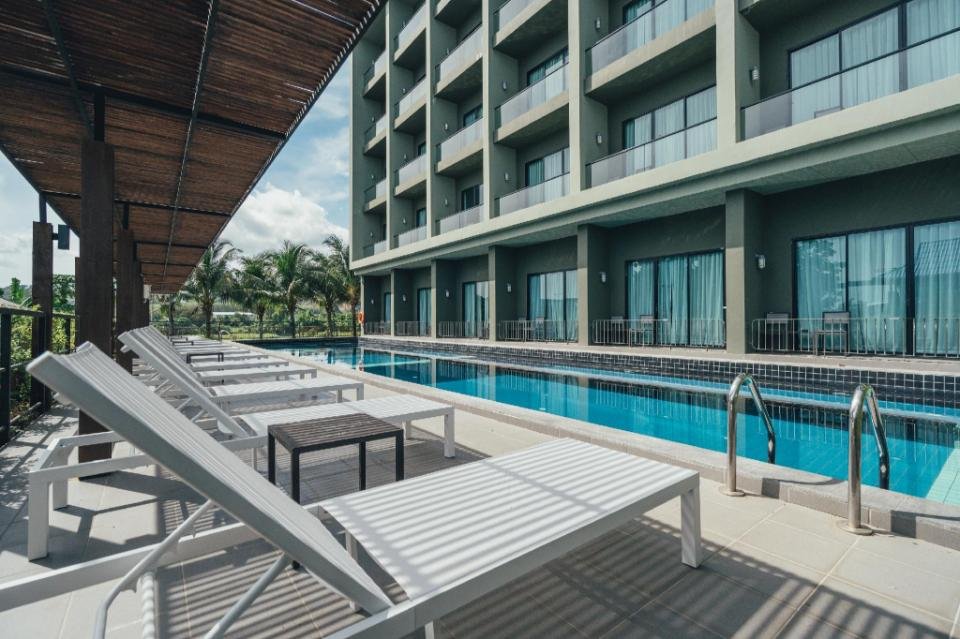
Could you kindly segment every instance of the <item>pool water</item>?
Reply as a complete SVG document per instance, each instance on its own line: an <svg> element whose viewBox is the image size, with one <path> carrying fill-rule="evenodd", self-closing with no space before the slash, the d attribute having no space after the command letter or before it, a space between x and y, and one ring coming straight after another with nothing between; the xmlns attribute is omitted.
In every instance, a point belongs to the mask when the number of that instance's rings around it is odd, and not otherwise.
<svg viewBox="0 0 960 639"><path fill-rule="evenodd" d="M419 384L716 451L726 451L726 407L720 383L639 376L619 375L614 371L597 371L597 376L570 368L541 366L533 370L456 355L397 353L350 344L325 346L279 344L271 347L299 356ZM928 419L933 407L897 403L896 409L923 414L924 418L893 416L884 417L891 460L890 487L894 491L960 505L960 436L954 410L944 420ZM844 405L835 396L836 406L793 405L781 398L768 404L777 438L777 464L845 480L847 465L847 419ZM738 425L738 455L766 462L766 430L749 401ZM878 485L877 449L871 426L866 428L863 440L863 479L865 484ZM660 386L657 382L705 385L703 392ZM798 397L817 394L794 393ZM780 396L791 392L777 391Z"/></svg>

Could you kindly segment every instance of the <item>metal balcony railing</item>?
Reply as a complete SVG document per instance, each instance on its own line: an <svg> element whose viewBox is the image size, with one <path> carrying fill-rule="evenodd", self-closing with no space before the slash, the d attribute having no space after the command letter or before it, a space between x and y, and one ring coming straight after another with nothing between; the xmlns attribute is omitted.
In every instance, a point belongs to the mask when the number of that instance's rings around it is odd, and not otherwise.
<svg viewBox="0 0 960 639"><path fill-rule="evenodd" d="M510 0L499 7L496 13L497 17L497 30L501 29L518 15L526 8L532 4L535 0Z"/></svg>
<svg viewBox="0 0 960 639"><path fill-rule="evenodd" d="M375 243L373 246L373 254L379 254L385 252L389 249L389 245L388 240L384 239Z"/></svg>
<svg viewBox="0 0 960 639"><path fill-rule="evenodd" d="M559 198L569 193L569 172L537 184L523 188L498 198L498 209L500 215L506 215L531 206Z"/></svg>
<svg viewBox="0 0 960 639"><path fill-rule="evenodd" d="M420 6L410 17L400 31L394 38L396 50L400 51L416 39L416 38L426 25L426 4L424 1Z"/></svg>
<svg viewBox="0 0 960 639"><path fill-rule="evenodd" d="M479 58L482 53L483 35L484 31L481 24L455 47L436 67L436 78L438 82L449 79L457 71Z"/></svg>
<svg viewBox="0 0 960 639"><path fill-rule="evenodd" d="M497 331L498 339L506 341L564 342L573 342L578 340L578 326L576 321L554 320L536 319L538 320L510 320L502 321L497 324Z"/></svg>
<svg viewBox="0 0 960 639"><path fill-rule="evenodd" d="M960 28L912 45L893 53L858 65L766 99L743 109L744 138L748 139L906 90L956 74L960 73Z"/></svg>
<svg viewBox="0 0 960 639"><path fill-rule="evenodd" d="M404 184L425 175L427 170L427 155L423 154L415 158L411 161L396 170L396 178L397 184Z"/></svg>
<svg viewBox="0 0 960 639"><path fill-rule="evenodd" d="M623 150L600 159L587 165L588 182L590 186L596 186L674 162L714 150L716 146L716 119L714 118L675 133Z"/></svg>
<svg viewBox="0 0 960 639"><path fill-rule="evenodd" d="M676 27L714 5L714 0L667 0L654 6L600 40L588 50L589 73L595 73L628 54Z"/></svg>
<svg viewBox="0 0 960 639"><path fill-rule="evenodd" d="M431 336L431 327L428 322L416 321L399 321L395 323L395 334L398 336Z"/></svg>
<svg viewBox="0 0 960 639"><path fill-rule="evenodd" d="M519 92L497 108L497 123L498 127L502 126L519 117L567 90L568 80L568 65L564 64L552 71L540 80Z"/></svg>
<svg viewBox="0 0 960 639"><path fill-rule="evenodd" d="M415 105L420 100L426 96L427 88L427 82L422 78L419 82L406 92L404 96L397 102L396 106L395 115L399 117L400 115L405 113Z"/></svg>
<svg viewBox="0 0 960 639"><path fill-rule="evenodd" d="M390 322L382 321L377 321L375 322L364 322L362 329L364 335L390 335Z"/></svg>
<svg viewBox="0 0 960 639"><path fill-rule="evenodd" d="M725 322L721 319L711 319L689 318L685 319L657 318L651 316L634 319L621 319L617 318L596 320L591 321L591 343L603 345L638 346L685 346L701 348L722 348L725 344Z"/></svg>
<svg viewBox="0 0 960 639"><path fill-rule="evenodd" d="M444 233L478 223L481 221L483 213L483 203L474 207L459 212L453 215L438 220L437 224L439 233Z"/></svg>
<svg viewBox="0 0 960 639"><path fill-rule="evenodd" d="M364 133L364 144L368 144L382 133L386 132L387 122L386 113L377 119Z"/></svg>
<svg viewBox="0 0 960 639"><path fill-rule="evenodd" d="M366 204L370 202L387 196L387 186L388 186L386 178L384 178L376 183L376 184L365 189L364 194L364 203Z"/></svg>
<svg viewBox="0 0 960 639"><path fill-rule="evenodd" d="M489 322L485 321L481 322L473 321L442 321L438 323L437 337L442 338L466 338L489 339Z"/></svg>
<svg viewBox="0 0 960 639"><path fill-rule="evenodd" d="M387 56L384 50L377 58L364 72L363 77L363 85L365 86L369 84L371 80L385 71L387 64Z"/></svg>
<svg viewBox="0 0 960 639"><path fill-rule="evenodd" d="M396 236L397 240L397 246L403 246L426 239L428 235L426 226L420 226L401 233Z"/></svg>
<svg viewBox="0 0 960 639"><path fill-rule="evenodd" d="M483 128L482 124L483 120L480 119L458 130L438 145L438 161L451 158L466 148L474 144L482 138Z"/></svg>

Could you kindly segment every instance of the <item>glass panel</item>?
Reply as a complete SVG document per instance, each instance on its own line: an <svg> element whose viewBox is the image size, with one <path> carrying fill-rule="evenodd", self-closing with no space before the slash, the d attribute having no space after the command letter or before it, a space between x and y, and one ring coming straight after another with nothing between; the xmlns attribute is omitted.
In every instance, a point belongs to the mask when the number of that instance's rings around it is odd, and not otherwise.
<svg viewBox="0 0 960 639"><path fill-rule="evenodd" d="M545 319L552 320L564 320L564 272L553 272L545 274L545 315Z"/></svg>
<svg viewBox="0 0 960 639"><path fill-rule="evenodd" d="M497 108L498 119L497 125L502 126L562 93L567 89L567 78L568 70L565 64L561 66L548 71L544 77L532 83L526 88L510 98Z"/></svg>
<svg viewBox="0 0 960 639"><path fill-rule="evenodd" d="M533 320L542 319L546 319L545 286L545 276L542 274L528 276L528 319Z"/></svg>
<svg viewBox="0 0 960 639"><path fill-rule="evenodd" d="M439 156L438 160L448 159L467 148L476 144L481 137L483 130L480 119L454 133L439 145Z"/></svg>
<svg viewBox="0 0 960 639"><path fill-rule="evenodd" d="M578 332L578 295L577 274L577 270L569 270L564 273L565 287L565 303L566 339L569 341L576 341Z"/></svg>
<svg viewBox="0 0 960 639"><path fill-rule="evenodd" d="M657 316L660 320L657 341L662 344L686 344L688 340L688 290L687 257L683 256L661 258L658 263L658 281Z"/></svg>
<svg viewBox="0 0 960 639"><path fill-rule="evenodd" d="M629 262L627 269L627 318L633 320L640 319L647 316L654 316L654 262L650 260Z"/></svg>
<svg viewBox="0 0 960 639"><path fill-rule="evenodd" d="M527 186L539 184L544 181L544 163L543 159L538 159L527 163L525 169L525 178Z"/></svg>
<svg viewBox="0 0 960 639"><path fill-rule="evenodd" d="M716 87L711 87L686 98L686 126L691 127L697 124L716 118Z"/></svg>
<svg viewBox="0 0 960 639"><path fill-rule="evenodd" d="M960 33L954 33L932 41L923 43L907 51L907 83L910 88L955 74L960 73ZM914 45L949 31L960 28L960 0L914 0L906 4L907 36L907 45Z"/></svg>
<svg viewBox="0 0 960 639"><path fill-rule="evenodd" d="M480 185L474 185L461 191L461 210L466 210L479 205L481 202L481 192Z"/></svg>
<svg viewBox="0 0 960 639"><path fill-rule="evenodd" d="M464 113L462 120L462 125L465 127L478 121L482 118L482 106L478 106Z"/></svg>
<svg viewBox="0 0 960 639"><path fill-rule="evenodd" d="M690 344L698 346L720 346L724 344L725 337L723 327L723 252L713 252L705 254L692 256L689 261L690 310Z"/></svg>
<svg viewBox="0 0 960 639"><path fill-rule="evenodd" d="M421 335L426 335L431 322L431 289L427 288L423 288L417 290L418 300L418 321Z"/></svg>
<svg viewBox="0 0 960 639"><path fill-rule="evenodd" d="M445 79L459 70L464 68L478 59L482 52L483 36L484 31L483 26L479 26L466 37L437 65L437 79Z"/></svg>
<svg viewBox="0 0 960 639"><path fill-rule="evenodd" d="M812 348L813 331L818 330L824 312L846 311L846 238L842 236L796 242L796 287L798 323L802 348Z"/></svg>
<svg viewBox="0 0 960 639"><path fill-rule="evenodd" d="M488 309L489 291L489 283L485 281L481 282L477 282L477 286L476 291L477 295L477 299L476 303L477 307L477 320L481 323L485 323L489 321Z"/></svg>
<svg viewBox="0 0 960 639"><path fill-rule="evenodd" d="M500 215L504 215L564 196L569 192L569 173L564 173L556 177L541 181L540 183L528 186L498 198L498 210Z"/></svg>
<svg viewBox="0 0 960 639"><path fill-rule="evenodd" d="M476 282L469 282L463 284L463 310L464 332L464 337L474 337L477 335L476 318L477 311L476 302Z"/></svg>
<svg viewBox="0 0 960 639"><path fill-rule="evenodd" d="M843 68L847 69L886 55L896 50L899 42L898 9L894 8L874 17L849 27L841 32L841 57Z"/></svg>
<svg viewBox="0 0 960 639"><path fill-rule="evenodd" d="M422 207L416 211L416 226L419 227L425 226L427 222L427 217L426 208Z"/></svg>
<svg viewBox="0 0 960 639"><path fill-rule="evenodd" d="M914 232L915 305L915 347L918 354L950 354L957 355L960 351L960 221L915 227Z"/></svg>
<svg viewBox="0 0 960 639"><path fill-rule="evenodd" d="M840 68L840 50L839 35L834 35L796 50L790 54L790 73L791 87L798 87L839 72Z"/></svg>
<svg viewBox="0 0 960 639"><path fill-rule="evenodd" d="M391 322L392 314L392 293L385 293L383 296L383 300L384 308L383 313L384 321L389 324Z"/></svg>
<svg viewBox="0 0 960 639"><path fill-rule="evenodd" d="M849 338L852 350L872 352L903 352L905 336L906 297L905 284L906 252L905 229L888 230L851 234L848 239L848 298L852 324Z"/></svg>

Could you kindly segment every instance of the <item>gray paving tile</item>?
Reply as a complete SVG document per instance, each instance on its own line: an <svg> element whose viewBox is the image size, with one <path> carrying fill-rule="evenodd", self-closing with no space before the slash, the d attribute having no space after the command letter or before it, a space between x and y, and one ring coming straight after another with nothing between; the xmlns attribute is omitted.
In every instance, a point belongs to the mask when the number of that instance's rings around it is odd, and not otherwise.
<svg viewBox="0 0 960 639"><path fill-rule="evenodd" d="M679 637L686 639L713 639L722 636L697 624L691 620L655 602L652 602L614 628L602 638L604 639L675 639Z"/></svg>
<svg viewBox="0 0 960 639"><path fill-rule="evenodd" d="M814 591L825 575L805 566L793 563L742 543L734 543L729 547L721 550L707 559L702 568L717 572L741 584L758 592L785 602L793 606L799 606Z"/></svg>
<svg viewBox="0 0 960 639"><path fill-rule="evenodd" d="M960 551L947 548L922 541L886 534L876 534L866 537L862 537L857 540L856 548L865 551L896 560L924 570L938 574L949 579L960 580Z"/></svg>
<svg viewBox="0 0 960 639"><path fill-rule="evenodd" d="M798 613L787 623L778 636L779 639L853 639L859 636L841 629L819 618L803 613Z"/></svg>
<svg viewBox="0 0 960 639"><path fill-rule="evenodd" d="M785 558L818 571L826 573L832 568L848 548L848 544L823 537L789 526L768 520L759 524L742 537L740 541L765 551L770 554Z"/></svg>

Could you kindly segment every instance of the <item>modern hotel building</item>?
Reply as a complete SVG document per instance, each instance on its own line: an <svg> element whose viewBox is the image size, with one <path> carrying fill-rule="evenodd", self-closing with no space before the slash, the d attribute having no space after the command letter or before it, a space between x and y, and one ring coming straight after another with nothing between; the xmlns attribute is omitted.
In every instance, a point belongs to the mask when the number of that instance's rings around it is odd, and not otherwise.
<svg viewBox="0 0 960 639"><path fill-rule="evenodd" d="M365 333L637 346L706 347L737 353L770 350L957 356L960 347L960 0L456 0L390 1L352 53L351 242L354 268L362 275Z"/></svg>

